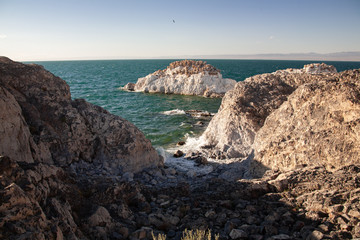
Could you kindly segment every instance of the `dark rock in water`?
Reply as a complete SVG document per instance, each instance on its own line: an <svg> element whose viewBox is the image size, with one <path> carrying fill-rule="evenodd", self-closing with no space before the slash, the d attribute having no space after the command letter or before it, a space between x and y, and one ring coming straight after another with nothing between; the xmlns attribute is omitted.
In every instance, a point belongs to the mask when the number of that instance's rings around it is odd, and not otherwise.
<svg viewBox="0 0 360 240"><path fill-rule="evenodd" d="M195 152L191 152L185 153L187 154L183 157L190 160L192 160L197 157L201 155L201 153L197 151Z"/></svg>
<svg viewBox="0 0 360 240"><path fill-rule="evenodd" d="M199 165L204 165L208 164L208 161L206 157L202 156L202 153L198 152L190 152L185 155L185 157L186 159L194 161Z"/></svg>
<svg viewBox="0 0 360 240"><path fill-rule="evenodd" d="M174 154L173 156L177 158L181 157L185 154L180 150L177 150Z"/></svg>
<svg viewBox="0 0 360 240"><path fill-rule="evenodd" d="M128 91L135 91L135 84L134 83L130 83L130 82L126 84L122 89Z"/></svg>
<svg viewBox="0 0 360 240"><path fill-rule="evenodd" d="M207 111L195 110L186 110L185 113L195 118L210 118L214 116L214 113L211 113Z"/></svg>
<svg viewBox="0 0 360 240"><path fill-rule="evenodd" d="M185 145L185 141L180 141L175 145L180 146Z"/></svg>
<svg viewBox="0 0 360 240"><path fill-rule="evenodd" d="M196 163L200 165L204 165L208 164L208 161L206 157L202 156L200 156L196 157L195 159L193 159Z"/></svg>

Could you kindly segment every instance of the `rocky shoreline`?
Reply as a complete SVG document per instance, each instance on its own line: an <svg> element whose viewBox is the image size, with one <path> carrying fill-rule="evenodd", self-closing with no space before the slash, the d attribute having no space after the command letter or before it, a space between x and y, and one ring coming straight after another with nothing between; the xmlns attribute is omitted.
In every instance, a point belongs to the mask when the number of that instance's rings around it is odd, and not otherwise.
<svg viewBox="0 0 360 240"><path fill-rule="evenodd" d="M162 159L141 132L129 122L83 100L71 100L69 86L62 80L39 66L17 63L5 58L0 58L0 133L0 239L152 239L152 234L166 234L168 239L181 239L184 229L209 229L221 239L272 239L360 239L360 163L358 159L359 111L359 69L337 73L333 67L319 64L309 65L297 70L291 69L255 76L239 83L225 95L219 113L214 116L205 134L218 142L203 147L203 152L186 154L192 162L200 157L211 156L220 161L198 161L199 165L211 166L212 170L205 174L194 174L189 171L181 171L163 164ZM204 65L214 75L219 72ZM257 179L247 178L252 175L262 175ZM304 152L311 154L310 158Z"/></svg>

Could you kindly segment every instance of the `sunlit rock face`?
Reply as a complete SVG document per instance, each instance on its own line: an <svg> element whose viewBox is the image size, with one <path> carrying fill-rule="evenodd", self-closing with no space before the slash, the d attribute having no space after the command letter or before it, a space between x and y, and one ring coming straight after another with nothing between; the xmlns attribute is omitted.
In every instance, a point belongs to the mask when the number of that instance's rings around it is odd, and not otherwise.
<svg viewBox="0 0 360 240"><path fill-rule="evenodd" d="M336 73L336 69L332 66L321 64L306 64L303 69L292 69L280 70L273 73L266 73L250 77L243 81L237 83L233 89L226 93L224 97L218 113L214 116L203 135L211 156L215 158L238 158L248 156L251 152L256 134L263 125L266 119L273 111L281 106L287 99L290 94L303 84L320 81L325 78L331 78Z"/></svg>
<svg viewBox="0 0 360 240"><path fill-rule="evenodd" d="M283 170L292 169L304 164L308 165L324 166L329 170L337 169L347 165L359 163L360 145L360 86L359 82L360 78L359 70L352 70L340 73L333 79L325 79L320 81L316 81L302 85L295 90L281 106L269 115L261 129L257 132L253 146L255 153L253 171L260 174L266 170L261 167Z"/></svg>
<svg viewBox="0 0 360 240"><path fill-rule="evenodd" d="M207 97L223 97L226 92L233 88L236 83L235 80L223 78L219 70L203 61L184 60L180 61L172 62L166 69L157 71L142 78L139 78L135 85L130 83L123 88L124 90L154 93L176 94L189 95L195 95Z"/></svg>
<svg viewBox="0 0 360 240"><path fill-rule="evenodd" d="M280 70L273 73L257 75L240 82L230 91L224 97L218 113L214 116L202 137L206 142L204 150L208 156L215 158L251 158L253 175L260 176L268 169L288 170L302 164L324 166L328 169L336 169L345 165L357 164L360 151L359 139L360 125L360 105L359 70L350 70L338 73L334 67L324 64L310 64L301 69L292 69Z"/></svg>

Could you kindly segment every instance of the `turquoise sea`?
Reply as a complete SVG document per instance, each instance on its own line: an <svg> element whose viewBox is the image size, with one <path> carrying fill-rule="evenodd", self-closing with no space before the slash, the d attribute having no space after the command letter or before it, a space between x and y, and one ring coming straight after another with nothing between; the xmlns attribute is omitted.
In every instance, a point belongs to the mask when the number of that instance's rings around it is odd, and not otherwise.
<svg viewBox="0 0 360 240"><path fill-rule="evenodd" d="M136 82L138 78L143 77L157 70L166 68L173 60L92 60L90 61L59 61L33 62L44 66L49 71L65 80L70 86L72 99L83 98L92 103L103 107L113 114L118 115L130 121L143 131L155 147L170 148L180 141L185 141L187 137L192 137L200 135L204 131L209 119L199 119L186 115L182 110L201 110L216 113L221 103L221 99L214 99L192 96L135 93L118 90L128 82ZM252 75L271 72L281 69L290 68L302 68L304 65L315 61L252 60L204 60L222 71L223 77L241 81ZM360 68L360 62L324 62L335 66L338 71ZM197 121L203 121L204 125L199 125ZM167 112L173 110L178 111Z"/></svg>

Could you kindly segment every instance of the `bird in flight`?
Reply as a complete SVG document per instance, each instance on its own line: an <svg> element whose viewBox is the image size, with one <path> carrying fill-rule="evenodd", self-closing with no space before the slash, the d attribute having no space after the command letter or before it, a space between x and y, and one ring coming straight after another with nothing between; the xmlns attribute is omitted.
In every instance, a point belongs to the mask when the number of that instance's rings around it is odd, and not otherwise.
<svg viewBox="0 0 360 240"><path fill-rule="evenodd" d="M171 20L173 21L174 24L175 22L175 20Z"/></svg>

